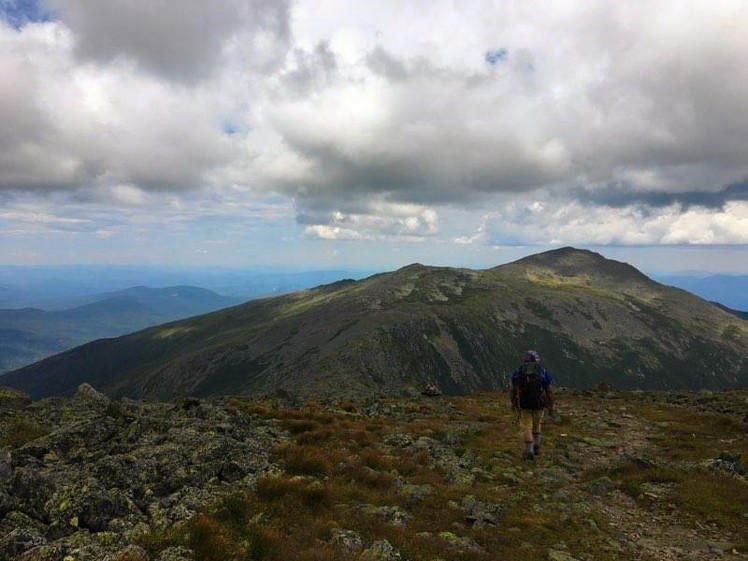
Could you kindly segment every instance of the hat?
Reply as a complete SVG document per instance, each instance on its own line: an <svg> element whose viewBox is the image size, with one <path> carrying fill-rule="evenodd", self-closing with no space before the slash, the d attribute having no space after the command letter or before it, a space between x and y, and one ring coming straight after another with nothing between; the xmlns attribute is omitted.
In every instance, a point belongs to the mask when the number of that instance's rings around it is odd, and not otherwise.
<svg viewBox="0 0 748 561"><path fill-rule="evenodd" d="M538 352L534 350L529 350L524 353L523 357L523 361L526 362L532 363L536 363L540 362L540 356Z"/></svg>

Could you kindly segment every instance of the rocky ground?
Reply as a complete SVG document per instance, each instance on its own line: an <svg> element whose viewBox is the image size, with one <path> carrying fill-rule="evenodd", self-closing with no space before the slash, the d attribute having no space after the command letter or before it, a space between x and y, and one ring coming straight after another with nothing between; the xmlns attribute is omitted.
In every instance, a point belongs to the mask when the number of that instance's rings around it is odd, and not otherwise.
<svg viewBox="0 0 748 561"><path fill-rule="evenodd" d="M744 459L748 453L748 392L654 393L597 391L584 393L559 391L560 415L547 421L542 454L533 463L520 460L519 432L503 395L299 403L288 395L260 398L184 399L169 403L112 401L85 384L72 399L56 398L33 402L15 391L0 389L0 559L32 561L50 560L175 561L218 559L399 560L546 559L559 561L748 559L748 484Z"/></svg>
<svg viewBox="0 0 748 561"><path fill-rule="evenodd" d="M50 560L63 559L108 559L146 533L189 518L228 488L252 487L258 474L270 468L269 452L284 435L273 422L254 422L229 405L189 399L170 404L144 403L126 400L113 402L85 384L72 399L49 399L28 404L22 398L0 399L0 430L7 439L21 438L16 446L0 448L0 559ZM172 553L166 552L161 557L168 560Z"/></svg>

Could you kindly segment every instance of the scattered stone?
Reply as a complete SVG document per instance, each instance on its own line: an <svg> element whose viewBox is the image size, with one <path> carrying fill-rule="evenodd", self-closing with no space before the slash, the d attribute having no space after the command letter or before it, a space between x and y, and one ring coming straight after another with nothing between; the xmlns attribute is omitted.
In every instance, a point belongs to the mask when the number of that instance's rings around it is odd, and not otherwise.
<svg viewBox="0 0 748 561"><path fill-rule="evenodd" d="M386 540L381 540L375 542L360 555L360 561L401 561L402 557L399 551L395 548Z"/></svg>
<svg viewBox="0 0 748 561"><path fill-rule="evenodd" d="M483 548L469 537L463 536L459 536L452 532L446 531L439 533L439 537L447 542L455 549L459 551L468 552L470 551L475 552L482 552Z"/></svg>
<svg viewBox="0 0 748 561"><path fill-rule="evenodd" d="M76 402L77 406L89 407L95 409L104 409L111 403L107 396L96 390L89 383L83 383L78 388L73 398Z"/></svg>
<svg viewBox="0 0 748 561"><path fill-rule="evenodd" d="M156 559L156 561L194 561L194 555L192 551L184 547L179 546L177 547L171 547L162 551Z"/></svg>
<svg viewBox="0 0 748 561"><path fill-rule="evenodd" d="M547 558L548 561L580 561L568 553L567 552L553 549L548 551Z"/></svg>
<svg viewBox="0 0 748 561"><path fill-rule="evenodd" d="M433 486L428 484L419 485L404 483L396 485L397 492L406 497L407 502L414 502L422 500L433 493Z"/></svg>
<svg viewBox="0 0 748 561"><path fill-rule="evenodd" d="M4 386L0 386L0 409L6 408L7 409L21 409L32 403L31 397L17 389Z"/></svg>
<svg viewBox="0 0 748 561"><path fill-rule="evenodd" d="M708 547L710 551L717 552L727 553L732 551L734 547L734 544L727 542L717 542L711 541L707 543Z"/></svg>
<svg viewBox="0 0 748 561"><path fill-rule="evenodd" d="M0 447L0 559L21 559L33 561L59 561L69 554L80 559L111 559L140 536L188 519L227 492L224 484L229 481L233 489L253 489L258 476L271 469L270 452L286 435L272 422L241 414L236 408L206 399L187 409L166 403L114 402L84 383L73 399L53 398L34 402L12 416L0 415L0 433L20 420L31 426L45 423L50 431L19 447ZM190 552L177 549L164 554L167 561L192 558Z"/></svg>
<svg viewBox="0 0 748 561"><path fill-rule="evenodd" d="M606 495L614 489L616 488L616 483L607 476L603 476L587 483L586 487L589 492L595 495L602 496Z"/></svg>
<svg viewBox="0 0 748 561"><path fill-rule="evenodd" d="M115 560L138 561L148 561L149 557L147 551L141 547L136 545L130 545L116 552L114 558Z"/></svg>
<svg viewBox="0 0 748 561"><path fill-rule="evenodd" d="M333 529L329 542L349 552L354 553L363 550L364 546L364 542L361 536L354 531L342 529Z"/></svg>
<svg viewBox="0 0 748 561"><path fill-rule="evenodd" d="M477 500L474 496L470 495L463 498L461 507L467 512L466 520L469 525L475 528L480 528L497 525L499 516L507 510L507 506L502 504L487 503Z"/></svg>
<svg viewBox="0 0 748 561"><path fill-rule="evenodd" d="M376 516L380 518L389 524L396 526L405 526L410 518L410 515L397 506L382 506L366 505L364 511L368 514Z"/></svg>

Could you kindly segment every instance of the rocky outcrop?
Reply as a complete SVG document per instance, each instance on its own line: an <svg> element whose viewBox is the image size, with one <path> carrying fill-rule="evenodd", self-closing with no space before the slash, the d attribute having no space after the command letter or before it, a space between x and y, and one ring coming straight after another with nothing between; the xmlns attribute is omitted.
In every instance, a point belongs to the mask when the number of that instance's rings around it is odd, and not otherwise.
<svg viewBox="0 0 748 561"><path fill-rule="evenodd" d="M189 398L171 403L146 403L129 400L113 401L84 383L72 399L48 399L32 403L21 396L0 402L0 443L16 435L21 427L44 427L43 434L32 432L30 441L0 448L0 559L44 560L65 558L98 559L130 547L139 535L186 520L225 491L230 483L232 489L252 488L258 476L270 468L269 452L284 435L274 424L242 414L226 400L210 401ZM136 559L137 550L129 550L131 559Z"/></svg>

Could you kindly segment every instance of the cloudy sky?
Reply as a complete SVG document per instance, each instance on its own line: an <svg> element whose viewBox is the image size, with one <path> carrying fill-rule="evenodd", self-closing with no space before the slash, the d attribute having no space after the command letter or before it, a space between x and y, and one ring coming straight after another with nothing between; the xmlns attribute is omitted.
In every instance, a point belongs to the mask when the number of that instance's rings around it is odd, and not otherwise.
<svg viewBox="0 0 748 561"><path fill-rule="evenodd" d="M0 264L89 263L391 268L414 262L482 267L561 245L592 248L650 271L703 270L748 273L748 2L742 0L518 1L362 0L0 0Z"/></svg>

